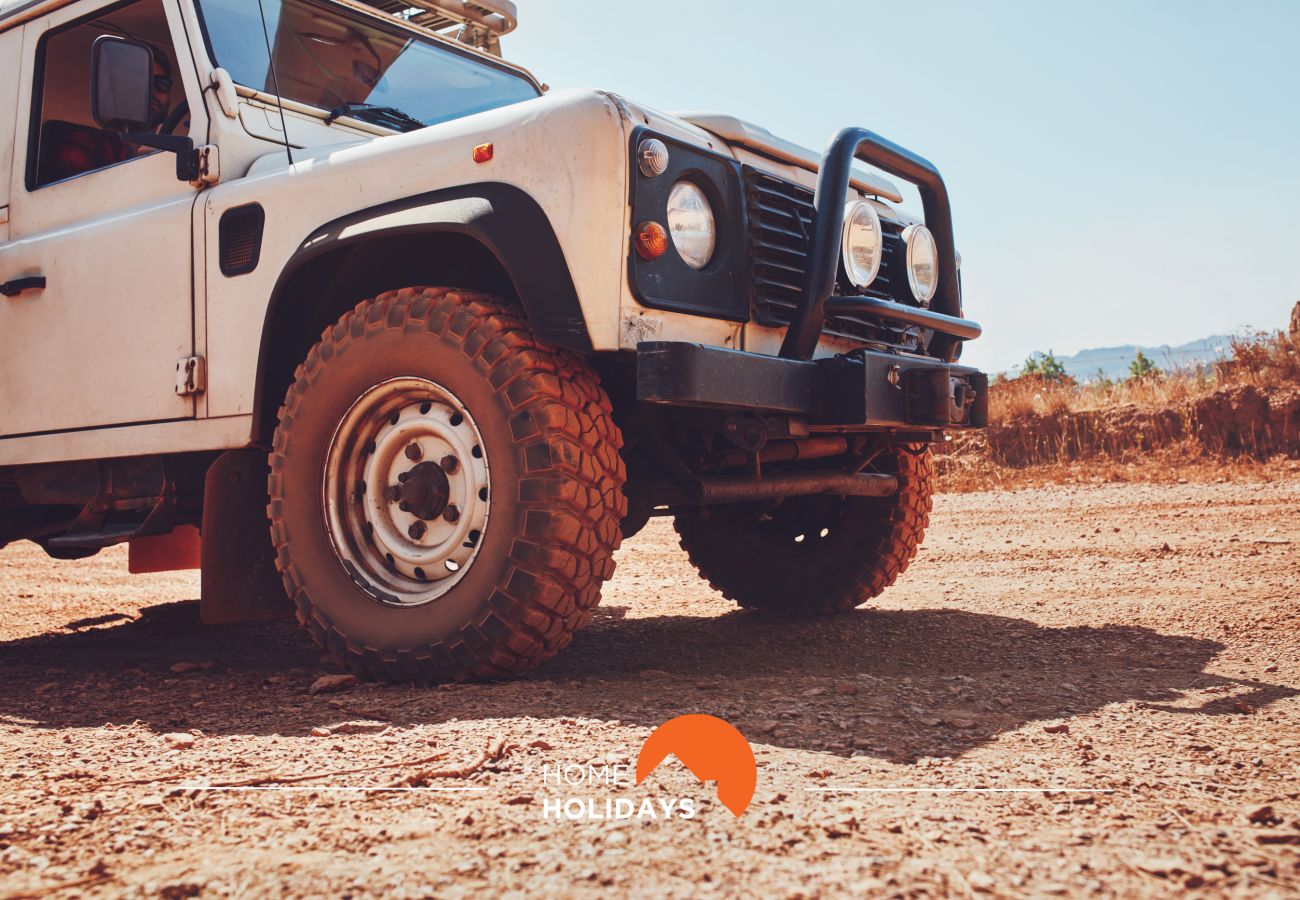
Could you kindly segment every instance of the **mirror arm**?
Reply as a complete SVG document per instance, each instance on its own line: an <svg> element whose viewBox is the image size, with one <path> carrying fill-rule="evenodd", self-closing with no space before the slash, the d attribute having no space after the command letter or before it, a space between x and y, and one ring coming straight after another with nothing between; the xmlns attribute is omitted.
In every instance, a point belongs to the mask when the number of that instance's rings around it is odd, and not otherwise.
<svg viewBox="0 0 1300 900"><path fill-rule="evenodd" d="M171 152L176 154L176 175L178 180L189 182L195 181L199 178L201 166L198 152L192 139L186 136L162 135L151 133L124 132L120 134L122 140Z"/></svg>

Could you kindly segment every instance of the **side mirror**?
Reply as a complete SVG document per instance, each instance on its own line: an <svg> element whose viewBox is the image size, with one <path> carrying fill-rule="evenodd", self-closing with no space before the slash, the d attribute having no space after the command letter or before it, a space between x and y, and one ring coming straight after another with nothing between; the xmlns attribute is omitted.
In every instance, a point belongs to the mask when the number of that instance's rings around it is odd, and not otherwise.
<svg viewBox="0 0 1300 900"><path fill-rule="evenodd" d="M115 131L144 131L151 124L152 73L152 52L146 44L109 35L97 37L92 48L91 108L94 119L103 128Z"/></svg>
<svg viewBox="0 0 1300 900"><path fill-rule="evenodd" d="M110 35L97 37L92 47L91 109L94 120L104 129L119 132L124 141L167 151L176 154L176 175L178 180L192 182L200 180L204 173L206 162L195 149L194 141L187 136L156 134L152 130L153 68L153 50L146 44Z"/></svg>

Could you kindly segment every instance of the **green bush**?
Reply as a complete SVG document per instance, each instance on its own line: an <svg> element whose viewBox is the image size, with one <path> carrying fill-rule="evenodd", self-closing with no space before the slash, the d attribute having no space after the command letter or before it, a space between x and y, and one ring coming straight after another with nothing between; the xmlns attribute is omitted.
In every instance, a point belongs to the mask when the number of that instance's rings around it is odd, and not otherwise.
<svg viewBox="0 0 1300 900"><path fill-rule="evenodd" d="M1053 351L1049 350L1045 353L1036 351L1027 358L1021 368L1020 376L1025 377L1035 377L1050 381L1064 381L1068 377L1064 366L1055 356Z"/></svg>

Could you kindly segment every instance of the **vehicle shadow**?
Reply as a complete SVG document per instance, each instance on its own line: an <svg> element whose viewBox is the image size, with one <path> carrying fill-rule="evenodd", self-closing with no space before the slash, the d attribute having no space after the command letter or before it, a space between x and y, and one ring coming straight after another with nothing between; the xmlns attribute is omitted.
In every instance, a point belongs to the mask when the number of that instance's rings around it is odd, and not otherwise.
<svg viewBox="0 0 1300 900"><path fill-rule="evenodd" d="M1213 641L1122 625L1052 628L1011 617L940 609L861 611L831 620L792 623L741 611L710 618L679 616L635 619L607 609L561 655L522 680L502 683L430 687L365 685L333 697L307 695L307 686L325 670L318 652L291 622L217 628L202 627L193 602L150 607L134 620L76 622L63 630L0 644L0 716L21 727L53 729L139 722L158 731L197 728L208 734L305 734L325 720L367 715L401 725L499 718L513 741L545 737L546 719L586 718L655 727L673 716L697 711L717 715L735 724L754 743L908 762L926 756L955 756L1027 723L1059 719L1130 701L1211 715L1239 714L1300 693L1288 687L1211 675L1204 670L1224 647ZM177 661L211 666L179 675L171 670Z"/></svg>

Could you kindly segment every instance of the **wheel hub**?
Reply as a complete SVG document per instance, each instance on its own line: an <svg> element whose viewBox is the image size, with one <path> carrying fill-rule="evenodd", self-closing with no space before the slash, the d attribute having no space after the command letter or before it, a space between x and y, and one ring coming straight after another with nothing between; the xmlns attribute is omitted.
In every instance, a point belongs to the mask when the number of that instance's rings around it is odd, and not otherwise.
<svg viewBox="0 0 1300 900"><path fill-rule="evenodd" d="M340 424L327 453L324 504L330 538L342 565L363 589L385 603L404 606L423 605L445 594L464 574L477 555L488 523L489 467L481 435L464 405L448 390L424 378L400 378L375 386L358 399Z"/></svg>
<svg viewBox="0 0 1300 900"><path fill-rule="evenodd" d="M399 501L399 510L408 511L419 519L427 521L439 518L447 508L450 495L450 485L447 477L439 465L429 462L422 462L400 477Z"/></svg>

